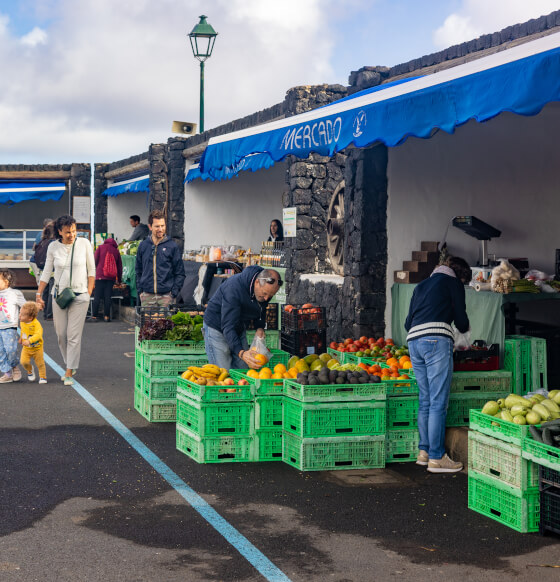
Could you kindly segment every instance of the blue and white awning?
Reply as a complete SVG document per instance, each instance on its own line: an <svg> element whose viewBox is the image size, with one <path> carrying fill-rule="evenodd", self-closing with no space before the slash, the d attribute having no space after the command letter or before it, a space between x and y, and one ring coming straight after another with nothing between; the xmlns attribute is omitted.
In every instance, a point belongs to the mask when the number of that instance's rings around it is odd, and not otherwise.
<svg viewBox="0 0 560 582"><path fill-rule="evenodd" d="M269 156L270 165L290 155L305 158L312 152L330 156L352 144L358 147L365 147L380 142L390 147L400 145L410 136L428 139L437 128L453 134L454 129L472 119L482 123L505 111L527 116L537 114L548 103L560 100L560 32L441 71L405 82L385 85L368 92L360 93L318 109L288 118L224 135L211 138L200 162L201 179L223 179L237 174L240 169L253 169L249 156L256 154Z"/></svg>
<svg viewBox="0 0 560 582"><path fill-rule="evenodd" d="M246 156L237 164L232 168L225 167L224 169L215 172L212 168L207 174L202 174L200 168L200 164L195 164L191 166L184 181L189 183L198 178L202 178L202 180L219 180L230 179L238 175L240 171L248 170L255 171L268 168L274 165L275 161L268 153L254 153Z"/></svg>
<svg viewBox="0 0 560 582"><path fill-rule="evenodd" d="M107 196L117 196L126 192L149 192L149 174L144 175L111 184L107 189L103 191L102 195Z"/></svg>
<svg viewBox="0 0 560 582"><path fill-rule="evenodd" d="M0 203L5 204L13 204L25 201L33 200L46 201L52 200L57 201L61 199L66 190L66 184L62 182L28 181L7 181L5 182L0 182Z"/></svg>

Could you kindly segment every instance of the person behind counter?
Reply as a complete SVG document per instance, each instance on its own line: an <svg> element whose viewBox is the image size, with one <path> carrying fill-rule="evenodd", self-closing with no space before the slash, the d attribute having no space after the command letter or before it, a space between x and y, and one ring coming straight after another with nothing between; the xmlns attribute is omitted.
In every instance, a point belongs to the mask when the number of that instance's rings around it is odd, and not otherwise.
<svg viewBox="0 0 560 582"><path fill-rule="evenodd" d="M149 227L145 224L141 223L139 215L133 215L129 217L130 223L134 230L128 240L130 241L134 241L138 240L141 241L148 237L150 233Z"/></svg>
<svg viewBox="0 0 560 582"><path fill-rule="evenodd" d="M464 286L471 281L471 269L465 260L459 257L449 257L444 265L437 266L429 278L418 284L413 293L407 318L404 326L408 333L407 340L413 369L419 388L419 408L418 412L419 450L416 463L427 467L428 471L434 473L454 473L463 469L462 463L453 461L445 452L445 435L447 410L453 370L454 333L450 323L454 322L459 332L464 333L469 330L469 321L466 311Z"/></svg>
<svg viewBox="0 0 560 582"><path fill-rule="evenodd" d="M284 241L284 236L282 222L278 219L272 219L270 226L270 234L267 240L269 242L279 242Z"/></svg>
<svg viewBox="0 0 560 582"><path fill-rule="evenodd" d="M138 247L135 265L137 291L143 306L166 306L173 302L181 290L185 279L185 272L180 249L173 240L166 236L166 222L165 217L161 210L154 210L150 213L148 221L151 236L142 241Z"/></svg>
<svg viewBox="0 0 560 582"><path fill-rule="evenodd" d="M233 276L224 282L210 300L204 314L203 332L205 339L206 353L210 363L226 369L234 368L239 369L248 367L258 369L261 365L250 352L246 336L246 329L248 321L255 321L257 329L256 334L264 338L265 315L268 303L281 287L283 282L278 272L271 269L264 269L258 266L251 266L244 269L242 273Z"/></svg>

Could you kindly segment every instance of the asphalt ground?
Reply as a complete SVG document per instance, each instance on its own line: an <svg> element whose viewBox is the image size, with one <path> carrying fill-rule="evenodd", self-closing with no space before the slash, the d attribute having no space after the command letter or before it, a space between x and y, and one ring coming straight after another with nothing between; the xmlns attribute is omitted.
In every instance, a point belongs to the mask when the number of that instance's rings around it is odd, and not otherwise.
<svg viewBox="0 0 560 582"><path fill-rule="evenodd" d="M560 537L518 533L467 508L467 474L433 475L412 463L393 464L370 475L343 471L302 473L283 463L239 463L199 465L176 449L174 423L149 423L133 408L134 329L122 322L86 323L82 347L82 363L76 379L181 479L215 509L237 532L233 538L251 542L286 578L295 581L429 581L461 577L466 580L556 580L560 579ZM0 581L23 581L254 581L268 579L213 527L72 388L64 387L57 374L49 368L47 386L25 381L0 386L1 513L0 518ZM44 324L46 353L62 364L51 321Z"/></svg>

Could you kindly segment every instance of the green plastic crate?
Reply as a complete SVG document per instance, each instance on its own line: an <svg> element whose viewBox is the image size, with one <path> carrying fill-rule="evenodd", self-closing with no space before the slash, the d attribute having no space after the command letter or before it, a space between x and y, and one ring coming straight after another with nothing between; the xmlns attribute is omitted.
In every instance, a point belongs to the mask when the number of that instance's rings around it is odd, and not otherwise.
<svg viewBox="0 0 560 582"><path fill-rule="evenodd" d="M383 468L385 464L385 435L317 438L305 439L284 431L283 436L283 443L282 458L284 462L302 471L314 471Z"/></svg>
<svg viewBox="0 0 560 582"><path fill-rule="evenodd" d="M419 391L417 382L415 378L411 377L411 378L407 380L389 379L382 379L383 384L385 384L387 396L394 396L418 394Z"/></svg>
<svg viewBox="0 0 560 582"><path fill-rule="evenodd" d="M266 344L269 350L280 350L280 331L274 330L265 330L265 338ZM246 338L250 346L255 334L255 330L250 330L246 332Z"/></svg>
<svg viewBox="0 0 560 582"><path fill-rule="evenodd" d="M517 359L519 352L521 357L520 366L520 374L521 380L516 379L517 383L521 383L522 394L541 388L547 388L548 384L547 373L547 363L546 340L538 337L519 335L507 335L505 345L505 355L513 351ZM518 361L512 362L511 357L504 360L510 366L514 367L517 372L518 369ZM517 344L514 348L513 344Z"/></svg>
<svg viewBox="0 0 560 582"><path fill-rule="evenodd" d="M487 392L474 394L469 393L457 394L451 394L449 398L446 422L446 426L451 427L469 426L470 418L470 413L472 409L482 409L486 402L491 400L495 401L500 398L505 398L509 392Z"/></svg>
<svg viewBox="0 0 560 582"><path fill-rule="evenodd" d="M219 402L242 401L251 401L253 398L253 390L251 385L209 386L202 386L179 376L176 381L177 390L177 394L181 394L186 397L201 402Z"/></svg>
<svg viewBox="0 0 560 582"><path fill-rule="evenodd" d="M294 380L285 379L284 382L284 395L302 402L316 402L347 401L382 400L386 398L386 383L382 382L369 384L338 384L316 385L312 386L300 384Z"/></svg>
<svg viewBox="0 0 560 582"><path fill-rule="evenodd" d="M138 341L139 329L137 326L135 329L135 339L136 347L146 353L159 354L172 354L176 355L185 354L205 354L205 342L183 341L151 340Z"/></svg>
<svg viewBox="0 0 560 582"><path fill-rule="evenodd" d="M327 347L327 353L329 354L339 361L340 364L351 363L350 360L351 353L347 352L341 352L337 350L335 350L329 347L328 349Z"/></svg>
<svg viewBox="0 0 560 582"><path fill-rule="evenodd" d="M528 425L520 425L487 415L478 410L470 410L470 429L495 437L495 438L521 446L523 439L527 436L529 429Z"/></svg>
<svg viewBox="0 0 560 582"><path fill-rule="evenodd" d="M528 490L524 491L473 470L468 473L468 507L473 510L520 532L535 532L539 530L540 499L538 490Z"/></svg>
<svg viewBox="0 0 560 582"><path fill-rule="evenodd" d="M176 418L176 403L175 399L157 400L149 398L141 391L135 389L134 394L134 406L136 410L150 422L175 422Z"/></svg>
<svg viewBox="0 0 560 582"><path fill-rule="evenodd" d="M419 401L417 396L413 395L405 396L391 396L387 398L387 406L386 410L387 414L387 431L399 430L399 431L417 429L417 420Z"/></svg>
<svg viewBox="0 0 560 582"><path fill-rule="evenodd" d="M178 393L177 398L177 423L200 437L213 436L220 436L225 434L250 435L254 430L254 406L252 402L203 403L192 400Z"/></svg>
<svg viewBox="0 0 560 582"><path fill-rule="evenodd" d="M385 400L374 400L367 402L339 402L317 403L304 403L285 397L283 409L283 424L284 430L303 438L360 435L376 435L385 433L386 420Z"/></svg>
<svg viewBox="0 0 560 582"><path fill-rule="evenodd" d="M521 446L508 443L475 431L469 431L468 438L468 463L469 471L473 470L523 490L538 489L538 466L532 462L523 458Z"/></svg>
<svg viewBox="0 0 560 582"><path fill-rule="evenodd" d="M206 356L187 355L155 354L146 353L140 350L136 349L135 353L136 363L136 367L143 373L151 377L170 377L177 376L184 372L190 366L201 366L208 363Z"/></svg>
<svg viewBox="0 0 560 582"><path fill-rule="evenodd" d="M496 371L454 372L452 376L451 388L450 389L451 394L464 393L471 393L475 395L480 392L502 392L509 394L512 390L512 372L505 370L498 370Z"/></svg>
<svg viewBox="0 0 560 582"><path fill-rule="evenodd" d="M253 388L254 393L259 396L272 395L282 395L283 393L284 379L256 379L251 377L246 374L247 370L235 370L233 369L229 371L230 375L236 382L240 379L246 379Z"/></svg>
<svg viewBox="0 0 560 582"><path fill-rule="evenodd" d="M386 434L385 446L386 452L386 463L405 462L415 462L418 454L419 434L417 430L401 430L399 431L388 431Z"/></svg>
<svg viewBox="0 0 560 582"><path fill-rule="evenodd" d="M153 378L143 373L137 368L135 370L135 388L143 392L148 397L154 399L173 399L176 397L177 387L177 381L175 377L165 378Z"/></svg>
<svg viewBox="0 0 560 582"><path fill-rule="evenodd" d="M208 437L202 438L194 433L179 425L176 426L176 449L187 455L199 463L216 463L239 462L248 462L253 460L254 454L253 445L253 436L241 436L233 435L217 437Z"/></svg>
<svg viewBox="0 0 560 582"><path fill-rule="evenodd" d="M516 394L521 395L525 394L523 368L522 341L513 339L506 339L504 343L504 369L512 373L511 391Z"/></svg>
<svg viewBox="0 0 560 582"><path fill-rule="evenodd" d="M260 429L255 431L254 441L255 456L254 461L260 462L269 461L282 461L282 445L283 433L281 429Z"/></svg>
<svg viewBox="0 0 560 582"><path fill-rule="evenodd" d="M526 459L533 462L547 467L560 472L560 448L559 448L535 441L529 433L528 433L522 441L522 456Z"/></svg>
<svg viewBox="0 0 560 582"><path fill-rule="evenodd" d="M255 399L255 429L269 429L282 430L283 422L283 407L284 397L280 395L281 396L267 396L261 397L257 396Z"/></svg>

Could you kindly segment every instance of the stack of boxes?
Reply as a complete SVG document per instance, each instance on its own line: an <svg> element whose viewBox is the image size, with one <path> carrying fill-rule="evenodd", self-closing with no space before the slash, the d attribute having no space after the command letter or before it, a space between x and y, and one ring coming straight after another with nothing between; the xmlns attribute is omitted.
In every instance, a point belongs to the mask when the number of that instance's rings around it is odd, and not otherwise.
<svg viewBox="0 0 560 582"><path fill-rule="evenodd" d="M547 361L546 340L541 338L519 335L510 335L506 337L504 348L504 368L512 373L512 391L517 394L522 395L541 388L547 388L548 383L547 374Z"/></svg>
<svg viewBox="0 0 560 582"><path fill-rule="evenodd" d="M311 354L320 354L327 351L326 336L326 317L324 308L312 306L307 307L299 306L289 306L291 311L286 311L287 306L283 306L281 313L281 349L292 355L302 358Z"/></svg>
<svg viewBox="0 0 560 582"><path fill-rule="evenodd" d="M177 311L162 307L138 307L136 312L135 349L135 379L134 402L135 409L150 422L175 422L176 416L176 399L177 379L179 375L192 365L198 366L207 363L204 342L174 342L162 340L139 340L139 331L146 322L168 318Z"/></svg>

